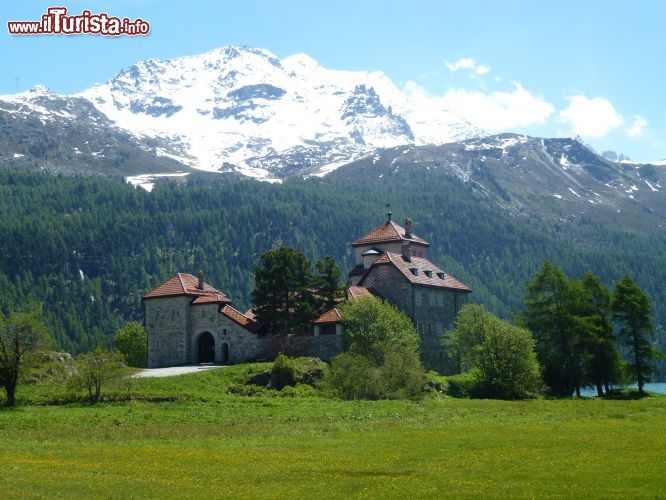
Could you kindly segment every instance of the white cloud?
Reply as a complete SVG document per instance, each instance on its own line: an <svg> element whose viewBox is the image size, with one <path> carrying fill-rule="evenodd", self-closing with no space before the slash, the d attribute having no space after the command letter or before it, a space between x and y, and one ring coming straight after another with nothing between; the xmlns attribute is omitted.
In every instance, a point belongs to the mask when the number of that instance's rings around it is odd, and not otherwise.
<svg viewBox="0 0 666 500"><path fill-rule="evenodd" d="M603 98L597 97L590 99L582 95L577 95L568 98L569 104L566 108L559 113L558 118L561 122L568 123L571 128L571 135L579 135L583 137L594 137L598 138L606 135L614 129L620 126L624 123L624 119L615 109L611 102Z"/></svg>
<svg viewBox="0 0 666 500"><path fill-rule="evenodd" d="M540 96L536 96L523 88L519 82L513 82L513 91L496 91L488 93L463 89L454 89L447 91L445 95L440 98L442 105L447 109L454 111L475 125L490 132L507 131L512 131L545 122L555 110L554 106L546 101Z"/></svg>
<svg viewBox="0 0 666 500"><path fill-rule="evenodd" d="M640 116L635 116L633 121L629 129L627 129L627 133L630 137L635 138L640 137L643 133L648 124L647 120Z"/></svg>
<svg viewBox="0 0 666 500"><path fill-rule="evenodd" d="M445 64L450 71L454 72L463 69L467 69L471 71L476 74L485 74L489 72L490 68L484 65L477 64L475 60L471 58L462 58L452 64L445 60Z"/></svg>

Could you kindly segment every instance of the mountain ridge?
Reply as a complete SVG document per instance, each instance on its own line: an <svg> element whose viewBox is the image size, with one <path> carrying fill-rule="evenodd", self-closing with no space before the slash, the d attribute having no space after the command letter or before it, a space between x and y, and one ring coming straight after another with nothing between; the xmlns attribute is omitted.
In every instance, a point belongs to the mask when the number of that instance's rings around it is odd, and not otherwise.
<svg viewBox="0 0 666 500"><path fill-rule="evenodd" d="M652 231L663 229L666 205L662 188L666 182L663 166L631 163L626 157L607 151L599 155L577 138L539 138L509 133L489 135L444 109L422 109L381 72L330 70L303 53L280 59L265 49L227 46L197 55L166 60L148 59L126 67L107 82L70 96L59 96L40 86L23 93L0 97L0 163L9 166L21 166L74 175L99 173L121 176L150 190L159 176L185 175L195 172L234 173L263 180L281 181L291 176L360 175L390 175L392 168L440 168L468 183L509 213L559 220L581 217Z"/></svg>
<svg viewBox="0 0 666 500"><path fill-rule="evenodd" d="M148 59L124 68L108 81L62 99L86 99L115 126L110 132L121 131L134 137L139 146L147 141L160 142L160 155L182 163L184 167L212 171L234 171L260 179L280 179L314 166L357 159L377 148L408 144L439 144L483 135L482 131L447 109L426 109L414 102L381 72L331 70L323 67L309 56L298 54L280 60L266 49L226 46L202 54L166 60ZM17 95L0 97L0 111L8 111L6 103L17 102ZM39 108L23 92L22 105L35 111Z"/></svg>

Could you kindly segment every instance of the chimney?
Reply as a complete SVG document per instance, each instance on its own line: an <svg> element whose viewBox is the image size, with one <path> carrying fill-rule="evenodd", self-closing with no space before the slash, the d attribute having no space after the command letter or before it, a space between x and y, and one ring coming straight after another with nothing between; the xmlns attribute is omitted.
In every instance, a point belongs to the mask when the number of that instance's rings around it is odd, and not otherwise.
<svg viewBox="0 0 666 500"><path fill-rule="evenodd" d="M402 241L402 255L404 260L408 262L411 262L411 247L410 242L406 241Z"/></svg>
<svg viewBox="0 0 666 500"><path fill-rule="evenodd" d="M198 283L197 288L201 290L205 289L204 288L204 275L203 271L200 271L198 275Z"/></svg>
<svg viewBox="0 0 666 500"><path fill-rule="evenodd" d="M405 230L405 235L404 233L405 238L411 239L412 238L411 229L412 222L410 218L405 218L404 222Z"/></svg>

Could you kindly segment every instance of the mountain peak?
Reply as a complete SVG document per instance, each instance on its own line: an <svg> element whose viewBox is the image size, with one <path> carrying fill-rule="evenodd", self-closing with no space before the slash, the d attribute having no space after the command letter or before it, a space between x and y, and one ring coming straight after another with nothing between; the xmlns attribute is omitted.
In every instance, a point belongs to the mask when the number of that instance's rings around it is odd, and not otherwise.
<svg viewBox="0 0 666 500"><path fill-rule="evenodd" d="M66 120L70 109L82 109L86 101L96 109L96 115L119 131L142 142L140 148L146 148L144 141L149 141L153 154L180 162L185 166L210 171L233 171L263 179L283 178L294 173L309 172L326 165L351 161L372 154L376 149L413 144L445 143L480 136L480 131L435 100L428 107L398 89L386 75L379 71L350 71L327 69L307 54L295 54L281 60L268 50L244 46L227 45L204 53L165 60L153 58L139 61L120 70L107 83L97 84L80 93L68 96L51 95L45 87L38 87L18 96L7 96L6 100L28 104L47 121L51 119Z"/></svg>
<svg viewBox="0 0 666 500"><path fill-rule="evenodd" d="M46 86L42 84L37 84L28 90L29 95L47 95L51 94L51 93L50 89Z"/></svg>

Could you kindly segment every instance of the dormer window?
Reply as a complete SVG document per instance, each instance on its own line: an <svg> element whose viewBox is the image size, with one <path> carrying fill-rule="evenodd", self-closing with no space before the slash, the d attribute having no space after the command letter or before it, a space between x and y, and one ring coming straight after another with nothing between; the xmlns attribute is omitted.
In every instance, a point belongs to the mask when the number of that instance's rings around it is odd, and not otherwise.
<svg viewBox="0 0 666 500"><path fill-rule="evenodd" d="M436 273L439 278L442 279L442 280L446 278L446 277L445 273L441 272L438 272Z"/></svg>
<svg viewBox="0 0 666 500"><path fill-rule="evenodd" d="M426 270L424 271L425 275L429 278L432 278L432 271L430 270Z"/></svg>
<svg viewBox="0 0 666 500"><path fill-rule="evenodd" d="M410 268L410 272L415 276L418 276L419 273L418 268L412 267L414 268Z"/></svg>

